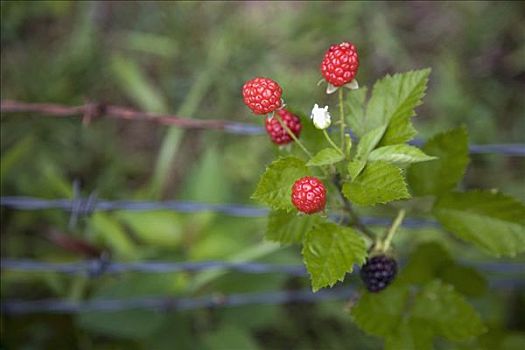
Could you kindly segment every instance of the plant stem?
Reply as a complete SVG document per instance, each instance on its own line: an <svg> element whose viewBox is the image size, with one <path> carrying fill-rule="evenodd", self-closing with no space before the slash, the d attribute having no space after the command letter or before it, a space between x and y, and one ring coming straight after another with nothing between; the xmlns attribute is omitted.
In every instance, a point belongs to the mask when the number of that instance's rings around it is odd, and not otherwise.
<svg viewBox="0 0 525 350"><path fill-rule="evenodd" d="M342 186L339 174L336 174L333 180L333 182L337 188L341 198L343 202L344 210L349 214L352 221L350 225L355 227L361 231L365 235L373 241L375 241L376 237L372 231L366 227L357 214L353 209L351 204L342 193Z"/></svg>
<svg viewBox="0 0 525 350"><path fill-rule="evenodd" d="M345 136L344 138L345 130L344 114L343 97L343 87L340 87L338 90L339 103L340 117L340 122L341 142L341 149L344 150L345 148Z"/></svg>
<svg viewBox="0 0 525 350"><path fill-rule="evenodd" d="M401 224L404 218L406 213L406 209L401 209L398 213L395 219L387 232L385 237L383 241L382 248L383 252L387 252L389 248L393 237L398 228Z"/></svg>
<svg viewBox="0 0 525 350"><path fill-rule="evenodd" d="M326 129L323 129L323 133L325 137L331 145L331 146L342 154L343 154L342 150L340 149L339 148L330 137L327 132Z"/></svg>
<svg viewBox="0 0 525 350"><path fill-rule="evenodd" d="M307 149L295 135L288 127L284 122L278 113L275 113L274 116L278 121L280 124L286 131L298 146L307 154L309 158L312 158L312 155Z"/></svg>

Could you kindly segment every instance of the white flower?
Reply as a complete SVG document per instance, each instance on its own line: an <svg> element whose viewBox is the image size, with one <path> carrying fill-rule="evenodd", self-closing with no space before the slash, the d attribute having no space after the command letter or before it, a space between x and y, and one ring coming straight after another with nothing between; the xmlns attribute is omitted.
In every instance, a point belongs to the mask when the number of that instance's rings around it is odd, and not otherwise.
<svg viewBox="0 0 525 350"><path fill-rule="evenodd" d="M321 108L316 104L315 104L312 110L310 118L313 120L313 123L316 128L321 130L325 129L329 127L331 123L331 116L329 112L328 111L328 106L323 107L325 108Z"/></svg>

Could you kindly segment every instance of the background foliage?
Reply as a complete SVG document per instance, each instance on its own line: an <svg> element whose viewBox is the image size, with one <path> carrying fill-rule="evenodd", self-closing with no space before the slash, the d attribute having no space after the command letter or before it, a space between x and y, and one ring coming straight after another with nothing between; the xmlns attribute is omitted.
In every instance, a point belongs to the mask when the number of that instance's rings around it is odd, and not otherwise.
<svg viewBox="0 0 525 350"><path fill-rule="evenodd" d="M234 3L86 2L23 2L5 1L1 3L1 99L81 104L87 99L126 105L149 111L177 113L191 118L217 118L262 123L243 106L239 91L243 81L256 75L272 76L283 86L287 103L293 109L307 114L314 102L321 104L331 101L316 84L320 77L318 65L328 44L351 39L359 49L361 65L357 80L367 86L385 74L432 66L427 96L414 121L422 138L465 123L471 143L524 143L525 126L523 93L525 86L525 6L518 2L397 3L257 2ZM147 124L100 120L84 128L78 120L62 120L24 115L1 115L1 195L28 195L51 198L72 196L71 181L80 180L84 194L96 190L99 197L111 199L184 199L217 203L232 202L252 204L250 197L258 178L272 158L273 147L264 136L235 136L221 133L188 131ZM257 306L167 314L150 311L129 311L110 314L85 314L78 316L2 317L2 348L160 349L177 347L183 349L377 349L381 342L357 330L339 302L309 305ZM67 248L57 237L71 236L108 251L115 260L254 260L286 263L301 262L298 250L261 242L267 219L239 219L208 213L193 215L164 212L95 214L69 229L67 214L58 211L18 212L1 208L1 257L30 257L54 262L85 258L85 251ZM136 274L95 279L49 274L24 274L2 271L1 298L37 298L56 297L77 301L86 297L130 297L144 295L192 295L308 287L308 280L275 275L250 276L233 272L214 276L179 274L152 275ZM464 286L490 329L478 342L455 348L510 349L523 343L525 298L523 290L499 291L484 287L484 276L468 278L462 271ZM497 188L524 200L524 158L492 155L473 155L462 188ZM402 230L395 238L402 257L423 242L434 241L430 256L450 255L477 262L491 258L434 229ZM435 259L443 268L425 272L409 267L405 278L421 279L439 273L446 282L455 279L460 268ZM422 183L418 191L440 191ZM393 298L404 291L395 289L383 298ZM436 347L451 348L449 344L439 340ZM442 286L430 283L429 291ZM403 324L399 333L411 329ZM344 283L355 284L354 276ZM444 200L440 210L448 210Z"/></svg>

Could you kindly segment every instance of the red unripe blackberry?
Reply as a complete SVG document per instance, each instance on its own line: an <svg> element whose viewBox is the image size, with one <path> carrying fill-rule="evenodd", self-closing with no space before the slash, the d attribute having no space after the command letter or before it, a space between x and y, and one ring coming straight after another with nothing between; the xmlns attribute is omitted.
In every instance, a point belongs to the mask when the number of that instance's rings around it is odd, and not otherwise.
<svg viewBox="0 0 525 350"><path fill-rule="evenodd" d="M396 260L385 255L378 255L368 259L361 268L360 273L361 278L369 292L378 292L386 288L394 279L397 273L397 264Z"/></svg>
<svg viewBox="0 0 525 350"><path fill-rule="evenodd" d="M301 178L295 182L292 188L292 204L300 211L307 214L312 214L324 210L326 203L326 189L323 183L317 178L309 176Z"/></svg>
<svg viewBox="0 0 525 350"><path fill-rule="evenodd" d="M267 118L265 124L266 130L271 139L275 144L282 145L287 144L293 141L292 137L288 133L282 126L276 117L271 118ZM288 111L284 109L278 109L276 112L281 118L285 124L293 133L297 137L299 138L302 127L301 122L299 118Z"/></svg>
<svg viewBox="0 0 525 350"><path fill-rule="evenodd" d="M324 78L331 84L337 87L342 86L350 82L355 78L359 65L358 54L355 46L348 42L341 42L343 43L333 45L326 51L321 66L321 72Z"/></svg>
<svg viewBox="0 0 525 350"><path fill-rule="evenodd" d="M244 103L256 114L267 114L272 112L281 107L282 101L281 102L282 89L277 82L273 81L272 79L260 77L257 77L246 82L243 86L242 91Z"/></svg>

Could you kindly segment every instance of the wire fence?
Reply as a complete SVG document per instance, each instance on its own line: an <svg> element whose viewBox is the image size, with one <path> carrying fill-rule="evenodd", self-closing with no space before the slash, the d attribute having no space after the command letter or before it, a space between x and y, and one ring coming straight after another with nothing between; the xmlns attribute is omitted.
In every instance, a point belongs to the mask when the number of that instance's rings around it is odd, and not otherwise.
<svg viewBox="0 0 525 350"><path fill-rule="evenodd" d="M345 287L313 293L309 290L232 294L228 295L218 294L201 297L173 297L169 296L159 297L147 297L124 299L95 299L79 302L51 299L31 301L20 301L14 300L1 303L2 313L11 314L56 313L113 312L134 309L142 309L155 310L164 312L193 310L205 308L234 307L257 304L262 305L272 305L290 303L306 303L323 301L348 299L358 295L354 288Z"/></svg>
<svg viewBox="0 0 525 350"><path fill-rule="evenodd" d="M18 196L6 196L0 197L0 206L20 210L36 210L57 209L66 211L71 213L71 218L70 222L74 223L80 216L87 216L97 211L115 211L119 210L132 211L144 211L167 210L179 213L189 213L212 212L237 217L249 217L254 218L265 217L270 212L267 208L237 204L217 204L197 202L172 200L166 201L133 201L123 200L113 201L98 199L92 194L86 198L66 199L48 199ZM433 220L421 218L406 218L403 223L403 227L411 228L439 227L439 224ZM391 218L375 217L362 217L363 224L374 226L387 226L391 224ZM330 216L335 220L341 219L335 214Z"/></svg>
<svg viewBox="0 0 525 350"><path fill-rule="evenodd" d="M171 261L148 261L126 262L112 262L105 258L73 262L47 262L23 259L0 259L0 266L1 270L12 270L28 272L49 272L69 274L84 274L91 277L99 277L105 274L118 274L128 272L153 273L196 272L211 270L226 270L251 274L277 273L300 277L307 277L308 273L303 265L295 264L281 264L250 262L204 261L187 262ZM525 263L517 262L479 262L461 261L462 265L473 267L486 273L519 274L525 270ZM354 266L355 271L359 271L359 266Z"/></svg>
<svg viewBox="0 0 525 350"><path fill-rule="evenodd" d="M88 312L115 312L133 309L143 309L167 312L190 310L205 308L232 307L257 304L274 305L288 303L304 303L341 300L357 297L357 290L352 287L338 287L330 290L324 290L314 293L309 290L235 294L217 294L201 297L177 297L169 296L141 297L125 299L94 299L74 302L66 300L51 299L35 300L4 300L1 304L1 313L6 314L61 313L70 314ZM90 277L99 277L104 274L113 274L127 272L158 273L206 271L212 269L221 269L252 274L271 273L287 274L293 276L304 277L308 275L303 265L283 264L274 264L247 262L234 262L214 261L192 262L147 261L141 262L112 262L102 259L64 263L54 263L30 260L1 259L0 266L2 270L14 270L28 272L53 272L69 274L75 274L84 273ZM483 262L479 263L465 262L470 265L489 273L504 273L507 277L513 274L522 274L524 263L504 262ZM490 283L491 288L500 289L513 289L525 286L525 279L505 278L491 278Z"/></svg>
<svg viewBox="0 0 525 350"><path fill-rule="evenodd" d="M98 277L104 274L117 274L127 272L156 273L189 272L196 272L216 269L220 269L253 274L276 273L302 277L307 276L307 272L303 265L286 264L271 264L251 262L204 261L194 262L158 261L126 262L113 262L103 259L97 259L75 262L57 263L28 260L0 259L0 269L15 270L29 272L53 272L69 274L85 274L92 277Z"/></svg>
<svg viewBox="0 0 525 350"><path fill-rule="evenodd" d="M53 117L81 117L84 123L87 124L94 120L103 118L142 121L164 125L174 126L185 129L210 130L217 130L232 134L245 135L257 135L265 133L265 129L261 126L249 123L233 122L227 120L211 119L192 119L170 114L163 114L139 111L125 107L93 102L78 106L68 106L59 104L45 103L29 103L17 101L4 100L0 102L0 110L4 113L33 113ZM473 154L486 154L490 153L511 156L525 156L525 144L488 144L486 145L470 145L470 152ZM411 143L418 145L425 143L421 140L416 140Z"/></svg>
<svg viewBox="0 0 525 350"><path fill-rule="evenodd" d="M123 299L101 299L97 298L84 301L73 301L53 299L47 299L30 301L24 300L6 300L1 303L1 313L6 314L13 314L17 315L41 313L64 314L70 314L90 312L115 312L136 309L154 310L164 312L183 311L207 308L217 308L236 307L248 305L273 305L293 303L309 303L342 300L354 300L359 294L355 288L347 286L334 288L329 290L322 290L315 293L309 290L264 292L257 293L227 294L217 294L201 297L175 297L171 296L153 297L142 297ZM524 286L523 281L509 280L496 280L491 283L491 287L502 290L506 290Z"/></svg>
<svg viewBox="0 0 525 350"><path fill-rule="evenodd" d="M145 297L129 299L95 299L77 302L51 299L29 301L25 300L7 300L1 302L1 312L7 314L102 312L111 312L133 309L149 309L161 311L188 310L203 308L230 307L257 304L303 303L353 298L358 294L354 288L342 287L313 293L309 290L267 292L224 295L218 294L202 297ZM301 277L309 276L303 265L215 261L187 262L161 261L115 262L101 258L77 262L56 263L30 260L1 259L0 264L1 271L10 270L30 272L49 272L71 274L83 274L95 278L107 274L116 274L128 272L155 273L183 272L195 272L219 269L253 274L278 273ZM98 199L94 192L84 199L79 194L78 183L74 183L73 199L51 199L17 196L0 196L0 206L20 210L35 210L60 209L70 213L70 226L74 226L79 218L97 211L114 211L118 210L137 211L168 210L180 213L212 212L238 217L262 217L268 215L269 209L239 204L219 204L185 201L142 201ZM190 119L175 115L143 112L124 107L98 103L89 103L79 106L70 106L46 103L27 103L15 101L1 101L1 113L32 113L55 117L81 117L84 124L103 118L141 121L173 126L186 129L216 130L239 135L258 135L266 132L262 126L246 123L206 119ZM499 154L509 156L525 156L525 144L489 144L468 146L471 154ZM475 267L489 273L518 274L524 270L524 264L504 262L500 263L484 262L476 263ZM403 226L409 228L440 227L437 222L422 218L413 218L404 220ZM512 288L524 286L524 281L519 279L491 279L491 286L498 288ZM362 224L383 226L390 225L392 219L377 217L365 217ZM423 145L423 140L413 140L414 145ZM336 219L338 215L330 215Z"/></svg>

